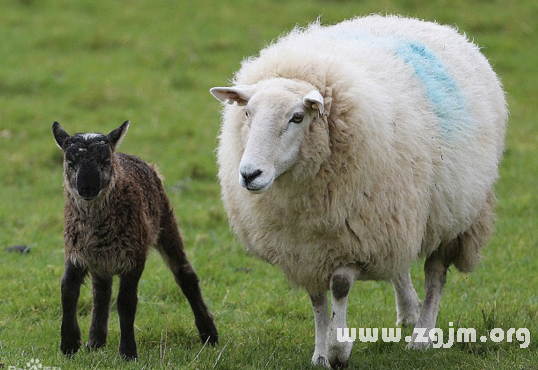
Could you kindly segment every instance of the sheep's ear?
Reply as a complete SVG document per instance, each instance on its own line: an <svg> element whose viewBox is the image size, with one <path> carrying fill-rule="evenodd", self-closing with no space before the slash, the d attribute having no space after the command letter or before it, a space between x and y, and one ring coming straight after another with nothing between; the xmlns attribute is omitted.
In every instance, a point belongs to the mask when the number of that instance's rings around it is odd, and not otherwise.
<svg viewBox="0 0 538 370"><path fill-rule="evenodd" d="M227 102L231 105L235 102L240 106L246 105L254 93L255 89L253 85L241 85L243 86L225 87L214 87L210 90L211 94L219 100L223 102Z"/></svg>
<svg viewBox="0 0 538 370"><path fill-rule="evenodd" d="M125 121L121 126L115 129L106 136L111 144L113 150L114 150L118 147L126 133L130 124L130 121Z"/></svg>
<svg viewBox="0 0 538 370"><path fill-rule="evenodd" d="M57 145L60 149L64 150L64 146L67 140L70 136L60 125L56 120L52 125L52 132L55 139L55 141Z"/></svg>
<svg viewBox="0 0 538 370"><path fill-rule="evenodd" d="M316 109L320 115L323 113L324 109L324 99L323 97L318 90L311 90L303 99L303 104L307 107L312 109Z"/></svg>

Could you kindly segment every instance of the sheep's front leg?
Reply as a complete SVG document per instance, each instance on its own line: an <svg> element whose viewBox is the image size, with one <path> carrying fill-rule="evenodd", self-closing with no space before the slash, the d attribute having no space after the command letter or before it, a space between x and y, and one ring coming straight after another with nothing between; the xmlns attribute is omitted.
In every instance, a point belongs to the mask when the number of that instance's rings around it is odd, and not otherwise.
<svg viewBox="0 0 538 370"><path fill-rule="evenodd" d="M310 298L312 303L315 321L315 348L312 360L312 366L322 365L329 368L330 364L328 358L328 351L327 336L329 323L327 294L325 292L321 293L315 294L310 294Z"/></svg>
<svg viewBox="0 0 538 370"><path fill-rule="evenodd" d="M61 325L61 350L64 355L72 355L77 352L81 345L81 334L77 319L77 304L80 292L80 287L86 274L86 270L73 264L68 258L65 265L65 271L61 281L62 322Z"/></svg>
<svg viewBox="0 0 538 370"><path fill-rule="evenodd" d="M425 272L425 296L423 306L413 334L412 341L408 344L407 348L414 349L424 349L429 348L432 342L429 338L430 330L435 327L439 308L439 304L441 296L446 280L446 275L448 267L445 263L444 260L438 253L435 252L426 259L424 268Z"/></svg>
<svg viewBox="0 0 538 370"><path fill-rule="evenodd" d="M87 348L92 349L96 349L102 347L106 344L108 329L109 306L111 297L112 287L112 276L102 277L94 275L92 277L93 299L94 299L93 304L92 319L90 327L89 338Z"/></svg>
<svg viewBox="0 0 538 370"><path fill-rule="evenodd" d="M117 308L119 316L120 326L120 337L119 352L122 357L127 360L134 360L138 358L137 348L135 339L134 328L134 323L137 305L137 289L140 277L143 271L143 266L121 275L120 276L120 283L117 301Z"/></svg>
<svg viewBox="0 0 538 370"><path fill-rule="evenodd" d="M330 286L332 295L331 300L331 307L332 311L328 335L329 345L328 352L330 365L334 368L344 368L348 365L351 354L353 343L345 341L340 343L337 339L337 328L347 328L347 302L349 292L357 275L356 270L349 266L343 266L336 269L331 278Z"/></svg>
<svg viewBox="0 0 538 370"><path fill-rule="evenodd" d="M420 312L420 302L412 283L409 271L406 271L392 281L395 294L397 317L396 326L414 326L417 322Z"/></svg>

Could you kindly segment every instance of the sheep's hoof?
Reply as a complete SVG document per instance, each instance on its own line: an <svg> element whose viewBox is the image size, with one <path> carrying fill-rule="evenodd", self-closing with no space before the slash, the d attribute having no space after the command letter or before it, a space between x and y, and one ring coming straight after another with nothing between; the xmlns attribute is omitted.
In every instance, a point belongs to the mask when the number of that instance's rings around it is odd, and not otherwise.
<svg viewBox="0 0 538 370"><path fill-rule="evenodd" d="M330 346L329 351L329 363L333 369L342 369L348 366L351 354L353 343L347 342L338 342Z"/></svg>
<svg viewBox="0 0 538 370"><path fill-rule="evenodd" d="M415 303L403 308L403 309L397 311L397 318L396 327L414 327L418 321L420 314L421 309L421 305L420 301L416 301Z"/></svg>
<svg viewBox="0 0 538 370"><path fill-rule="evenodd" d="M331 360L330 363L332 369L346 369L349 363L349 359L346 361L341 361L340 359L336 358L335 358Z"/></svg>
<svg viewBox="0 0 538 370"><path fill-rule="evenodd" d="M418 321L420 311L409 311L411 312L407 312L403 315L398 315L396 325L396 327L414 327Z"/></svg>
<svg viewBox="0 0 538 370"><path fill-rule="evenodd" d="M431 346L431 341L423 342L416 342L412 340L412 341L408 343L406 347L407 349L416 350L426 350L430 348Z"/></svg>
<svg viewBox="0 0 538 370"><path fill-rule="evenodd" d="M329 362L329 361L325 355L317 354L315 352L312 358L312 365L315 366L322 366L326 368L330 368L331 366Z"/></svg>

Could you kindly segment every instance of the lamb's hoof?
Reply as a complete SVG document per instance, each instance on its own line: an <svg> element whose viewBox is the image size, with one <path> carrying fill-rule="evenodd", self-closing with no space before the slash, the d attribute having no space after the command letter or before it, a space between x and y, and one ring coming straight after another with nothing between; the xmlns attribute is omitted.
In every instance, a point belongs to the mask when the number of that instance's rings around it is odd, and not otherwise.
<svg viewBox="0 0 538 370"><path fill-rule="evenodd" d="M121 346L119 350L120 356L121 358L126 361L134 361L138 359L138 354L136 348L121 348Z"/></svg>
<svg viewBox="0 0 538 370"><path fill-rule="evenodd" d="M68 341L62 341L60 348L63 354L68 357L72 357L75 353L77 353L80 347L80 341L78 340L74 340L76 341L72 341L66 342Z"/></svg>
<svg viewBox="0 0 538 370"><path fill-rule="evenodd" d="M338 342L330 346L329 351L329 363L333 369L343 369L348 366L352 350L353 343L347 342Z"/></svg>
<svg viewBox="0 0 538 370"><path fill-rule="evenodd" d="M312 358L312 365L315 366L322 366L326 368L330 368L331 366L329 362L329 361L325 355L317 354L315 353Z"/></svg>
<svg viewBox="0 0 538 370"><path fill-rule="evenodd" d="M213 346L216 346L218 343L218 333L215 332L214 334L204 334L206 333L200 334L200 338L203 345L204 344L207 342L207 343Z"/></svg>
<svg viewBox="0 0 538 370"><path fill-rule="evenodd" d="M123 360L128 361L136 361L138 359L138 355L136 352L131 354L121 353L120 355Z"/></svg>
<svg viewBox="0 0 538 370"><path fill-rule="evenodd" d="M207 311L206 315L200 318L198 317L195 318L196 327L198 328L200 339L203 345L207 343L213 346L218 345L218 331L215 325L212 315Z"/></svg>
<svg viewBox="0 0 538 370"><path fill-rule="evenodd" d="M86 349L90 351L94 351L105 346L106 345L106 341L88 341L88 343L86 345Z"/></svg>

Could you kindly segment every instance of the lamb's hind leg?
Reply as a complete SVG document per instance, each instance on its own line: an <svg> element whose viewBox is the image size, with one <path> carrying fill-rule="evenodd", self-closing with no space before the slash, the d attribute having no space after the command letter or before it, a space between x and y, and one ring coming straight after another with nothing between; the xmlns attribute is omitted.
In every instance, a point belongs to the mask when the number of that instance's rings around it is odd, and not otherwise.
<svg viewBox="0 0 538 370"><path fill-rule="evenodd" d="M92 274L93 304L92 317L89 334L89 338L87 346L88 349L96 349L105 346L107 338L108 328L109 308L112 289L112 277L110 276L103 277Z"/></svg>
<svg viewBox="0 0 538 370"><path fill-rule="evenodd" d="M211 314L208 310L206 305L203 299L199 285L199 280L184 251L182 240L173 215L171 214L163 220L162 229L157 248L169 266L174 275L176 281L189 302L195 318L195 324L199 332L202 343L208 342L214 346L218 341L218 332Z"/></svg>
<svg viewBox="0 0 538 370"><path fill-rule="evenodd" d="M421 307L419 299L412 283L409 271L405 271L392 281L395 294L397 317L396 326L413 326L416 324L419 317Z"/></svg>
<svg viewBox="0 0 538 370"><path fill-rule="evenodd" d="M442 253L436 251L427 257L424 268L425 272L425 296L423 306L417 323L414 330L412 341L408 344L408 348L415 349L423 349L428 348L431 344L429 337L430 330L434 328L436 323L441 295L446 281L446 277L448 266Z"/></svg>
<svg viewBox="0 0 538 370"><path fill-rule="evenodd" d="M344 368L348 365L351 354L353 343L346 341L340 342L337 338L337 328L347 328L347 304L349 292L357 275L357 271L352 266L343 266L336 269L332 275L330 285L332 297L331 298L331 308L332 312L329 326L328 341L328 348L329 362L333 368Z"/></svg>
<svg viewBox="0 0 538 370"><path fill-rule="evenodd" d="M328 347L327 338L329 322L327 292L315 294L310 294L311 302L312 302L315 321L315 348L312 360L312 365L314 366L321 365L329 368L330 364L328 358Z"/></svg>

